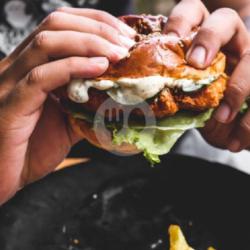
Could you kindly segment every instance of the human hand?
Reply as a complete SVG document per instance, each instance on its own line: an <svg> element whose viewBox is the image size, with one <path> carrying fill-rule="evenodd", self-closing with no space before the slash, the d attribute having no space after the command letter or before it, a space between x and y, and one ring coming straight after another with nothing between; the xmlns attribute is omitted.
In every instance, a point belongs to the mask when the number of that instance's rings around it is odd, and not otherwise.
<svg viewBox="0 0 250 250"><path fill-rule="evenodd" d="M0 204L14 195L16 191L28 183L38 179L52 171L64 158L72 146L80 139L70 128L56 101L50 96L50 92L76 78L89 78L96 77L104 73L108 67L109 61L116 62L127 55L129 49L134 43L132 39L135 32L116 18L104 12L87 9L62 8L48 16L32 34L9 56L0 62L0 186Z"/></svg>
<svg viewBox="0 0 250 250"><path fill-rule="evenodd" d="M215 112L212 118L207 124L205 128L201 130L203 137L211 144L218 147L231 150L233 152L237 152L250 147L250 110L244 115L239 114L242 105L250 95L250 72L249 68L250 60L250 41L248 32L238 14L234 10L227 8L221 8L210 14L206 8L200 0L183 0L173 9L166 27L166 33L176 34L178 36L187 36L193 27L200 26L198 33L193 42L191 47L187 53L186 60L195 67L203 69L210 65L218 52L222 48L229 58L233 58L236 65L229 80L225 96L221 104Z"/></svg>

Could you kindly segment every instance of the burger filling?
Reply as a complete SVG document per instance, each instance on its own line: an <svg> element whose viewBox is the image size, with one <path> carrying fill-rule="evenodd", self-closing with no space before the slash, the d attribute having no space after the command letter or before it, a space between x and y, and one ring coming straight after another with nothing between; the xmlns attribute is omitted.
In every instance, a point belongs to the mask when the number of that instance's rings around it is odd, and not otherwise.
<svg viewBox="0 0 250 250"><path fill-rule="evenodd" d="M198 90L205 86L210 84L217 80L221 76L218 74L216 75L212 75L206 78L200 79L175 78L171 77L163 77L159 75L145 77L139 78L121 78L114 80L75 80L69 84L68 91L68 95L71 100L78 103L84 103L88 102L89 98L88 92L89 88L95 88L99 90L106 90L108 95L114 100L118 103L125 105L135 105L141 103L146 100L153 97L166 87L173 89L179 89L185 92L193 92Z"/></svg>

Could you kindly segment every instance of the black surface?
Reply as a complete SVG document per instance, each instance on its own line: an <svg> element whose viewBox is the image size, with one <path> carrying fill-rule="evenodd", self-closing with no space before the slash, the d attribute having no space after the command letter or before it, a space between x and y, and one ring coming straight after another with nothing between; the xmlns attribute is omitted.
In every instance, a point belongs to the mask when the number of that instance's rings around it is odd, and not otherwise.
<svg viewBox="0 0 250 250"><path fill-rule="evenodd" d="M195 247L202 250L211 244L221 250L250 250L250 206L249 202L250 180L249 176L222 165L214 164L188 157L170 155L165 158L161 164L152 169L142 160L138 160L138 157L120 158L112 158L100 161L93 161L87 164L64 170L27 187L14 198L0 209L0 250L7 250L53 250L61 250L65 249L78 250L149 250L151 244L162 238L164 244L159 244L156 250L167 249L168 242L167 229L169 224L176 223L181 225L190 243ZM103 199L93 199L92 194L97 192L99 198L108 190L119 190L122 186L123 190L110 198L104 212L103 208Z"/></svg>

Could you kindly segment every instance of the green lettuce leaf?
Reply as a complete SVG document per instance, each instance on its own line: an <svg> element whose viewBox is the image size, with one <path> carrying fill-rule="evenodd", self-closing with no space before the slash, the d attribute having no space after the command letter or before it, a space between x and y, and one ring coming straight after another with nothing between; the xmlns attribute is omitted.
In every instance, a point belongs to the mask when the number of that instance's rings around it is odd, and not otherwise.
<svg viewBox="0 0 250 250"><path fill-rule="evenodd" d="M241 106L240 112L241 114L245 114L247 111L249 107L248 103L246 102L242 104L244 105Z"/></svg>
<svg viewBox="0 0 250 250"><path fill-rule="evenodd" d="M139 150L143 151L145 157L153 164L161 162L159 156L168 153L174 145L179 138L188 130L194 128L199 128L204 126L206 121L211 117L213 110L210 110L197 115L187 112L181 112L172 117L167 118L159 121L154 125L146 127L135 126L127 128L123 128L121 131L115 130L113 132L113 143L117 145L121 145L123 143L127 143L135 145Z"/></svg>
<svg viewBox="0 0 250 250"><path fill-rule="evenodd" d="M128 127L122 127L121 124L109 123L104 125L112 131L113 131L113 143L116 145L120 145L123 143L128 143L136 146L140 150L142 151L145 157L152 165L160 162L159 156L165 154L169 152L176 142L187 130L195 128L200 128L204 126L206 121L209 120L212 114L213 110L212 109L205 112L199 114L186 111L180 112L171 117L159 120L152 124L146 126L141 124L137 122L131 122ZM95 116L82 112L75 112L71 110L73 117L78 119L82 119L88 122L93 123L93 126L100 121Z"/></svg>

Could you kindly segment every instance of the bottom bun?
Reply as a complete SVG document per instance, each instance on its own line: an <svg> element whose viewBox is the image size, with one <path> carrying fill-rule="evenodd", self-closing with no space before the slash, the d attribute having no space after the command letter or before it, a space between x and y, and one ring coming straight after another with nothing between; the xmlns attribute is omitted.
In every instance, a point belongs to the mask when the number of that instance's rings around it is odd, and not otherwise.
<svg viewBox="0 0 250 250"><path fill-rule="evenodd" d="M69 121L72 128L74 132L81 136L82 138L87 140L92 144L95 146L108 151L119 154L124 155L128 155L141 153L141 151L137 149L137 147L133 145L126 143L124 143L120 145L114 145L112 142L112 133L106 129L101 129L101 128L97 131L93 128L92 124L83 120L73 118L70 114L69 117Z"/></svg>

